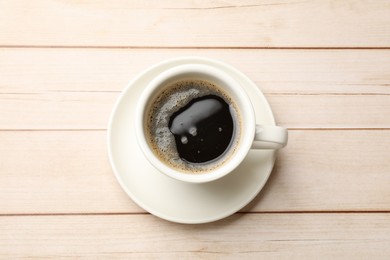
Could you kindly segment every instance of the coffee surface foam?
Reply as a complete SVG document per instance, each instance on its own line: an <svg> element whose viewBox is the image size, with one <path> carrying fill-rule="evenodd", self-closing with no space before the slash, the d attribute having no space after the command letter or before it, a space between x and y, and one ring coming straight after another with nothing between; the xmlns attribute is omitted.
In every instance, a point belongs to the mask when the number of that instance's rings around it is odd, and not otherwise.
<svg viewBox="0 0 390 260"><path fill-rule="evenodd" d="M237 112L237 108L228 95L219 87L209 82L200 80L182 80L165 86L161 92L154 99L150 100L149 109L147 113L145 129L148 142L152 149L159 159L174 169L187 173L203 173L215 169L226 161L234 152L238 142L240 134L240 118ZM216 95L222 98L225 102L229 104L229 108L235 124L232 142L226 153L216 160L210 162L200 163L189 163L182 160L177 151L174 135L170 131L168 126L170 118L173 114L192 100L201 97L208 95Z"/></svg>

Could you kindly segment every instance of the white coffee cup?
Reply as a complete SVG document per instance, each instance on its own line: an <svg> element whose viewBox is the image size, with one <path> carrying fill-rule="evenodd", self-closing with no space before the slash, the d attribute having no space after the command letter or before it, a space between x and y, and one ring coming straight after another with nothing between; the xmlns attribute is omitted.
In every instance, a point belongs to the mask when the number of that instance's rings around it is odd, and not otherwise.
<svg viewBox="0 0 390 260"><path fill-rule="evenodd" d="M145 156L154 167L164 174L175 179L186 182L195 183L201 183L208 182L219 179L233 171L245 158L250 149L279 149L285 146L288 138L287 129L279 126L269 125L257 125L255 119L255 112L248 96L240 84L224 71L208 65L194 64L187 64L174 67L163 72L156 77L147 85L138 102L136 108L136 113L135 128L138 143ZM152 98L164 88L169 85L177 81L191 79L207 81L220 87L229 95L236 105L239 111L242 126L239 140L231 157L216 168L201 174L195 174L185 173L165 163L154 153L147 140L145 126L146 114L152 102Z"/></svg>

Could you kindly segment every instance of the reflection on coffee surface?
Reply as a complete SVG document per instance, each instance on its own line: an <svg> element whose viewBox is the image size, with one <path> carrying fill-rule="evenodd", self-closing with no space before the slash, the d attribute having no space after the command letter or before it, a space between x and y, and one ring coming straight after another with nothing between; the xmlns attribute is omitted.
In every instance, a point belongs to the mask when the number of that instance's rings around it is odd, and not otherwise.
<svg viewBox="0 0 390 260"><path fill-rule="evenodd" d="M170 118L169 125L170 132L174 135L178 154L181 159L189 163L203 163L211 161L221 156L229 146L233 136L234 125L229 106L223 99L215 95L208 95L202 97L196 98L192 100L186 105L173 114Z"/></svg>
<svg viewBox="0 0 390 260"><path fill-rule="evenodd" d="M176 82L167 86L151 101L146 122L146 134L149 144L154 152L161 160L170 166L186 173L201 173L213 170L224 163L234 152L236 146L239 139L240 127L240 118L237 112L236 106L226 92L220 87L206 81L196 80L188 80Z"/></svg>

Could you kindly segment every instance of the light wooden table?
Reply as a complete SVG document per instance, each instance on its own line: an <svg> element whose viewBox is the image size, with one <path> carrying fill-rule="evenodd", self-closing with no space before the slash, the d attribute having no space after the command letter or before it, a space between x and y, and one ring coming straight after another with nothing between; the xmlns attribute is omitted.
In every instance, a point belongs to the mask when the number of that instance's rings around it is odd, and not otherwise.
<svg viewBox="0 0 390 260"><path fill-rule="evenodd" d="M129 258L193 258L252 258L265 257L390 259L390 1L315 0L225 1L48 1L3 1L0 7L0 258ZM106 132L108 118L114 103L127 82L144 69L161 60L184 55L198 55L216 58L235 66L255 81L268 98L278 123L289 128L290 139L287 147L280 152L276 166L265 188L253 202L237 214L217 222L201 225L184 225L167 222L145 212L127 197L115 179L107 159Z"/></svg>

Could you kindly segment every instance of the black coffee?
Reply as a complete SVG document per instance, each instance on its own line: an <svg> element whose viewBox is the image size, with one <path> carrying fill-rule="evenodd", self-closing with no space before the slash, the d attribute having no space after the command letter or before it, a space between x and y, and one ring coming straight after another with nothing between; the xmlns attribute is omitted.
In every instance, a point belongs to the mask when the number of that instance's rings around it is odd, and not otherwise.
<svg viewBox="0 0 390 260"><path fill-rule="evenodd" d="M195 80L182 80L165 86L162 91L151 98L145 126L145 130L148 142L155 154L164 162L171 167L186 173L203 173L216 168L223 164L234 152L240 137L241 124L237 108L227 93L220 87L207 81Z"/></svg>
<svg viewBox="0 0 390 260"><path fill-rule="evenodd" d="M229 105L221 97L214 95L208 95L193 99L188 104L181 108L171 116L168 127L175 138L176 146L179 156L183 160L189 163L205 163L216 159L223 155L229 146L233 136L234 124Z"/></svg>

